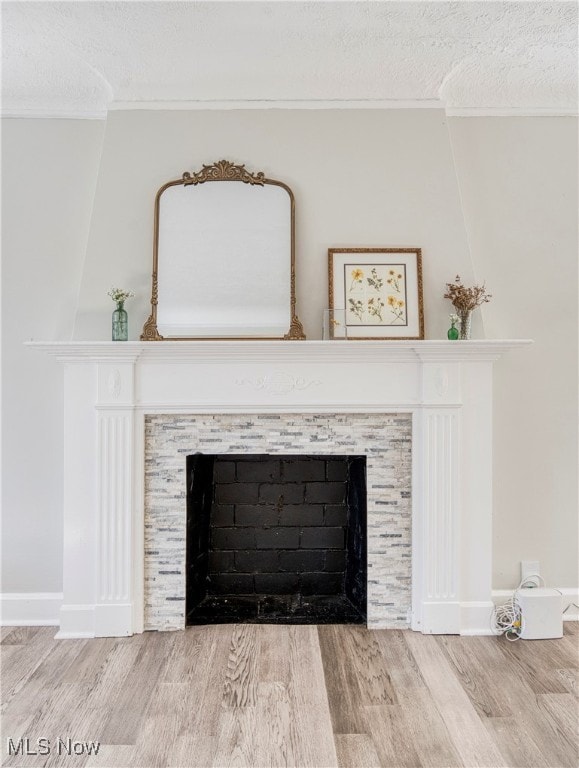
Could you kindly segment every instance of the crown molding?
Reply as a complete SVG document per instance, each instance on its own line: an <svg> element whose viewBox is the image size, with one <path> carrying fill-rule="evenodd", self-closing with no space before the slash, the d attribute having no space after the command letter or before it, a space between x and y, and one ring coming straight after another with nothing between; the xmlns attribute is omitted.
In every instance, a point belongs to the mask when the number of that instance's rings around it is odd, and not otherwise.
<svg viewBox="0 0 579 768"><path fill-rule="evenodd" d="M215 110L265 110L269 109L300 110L345 110L356 109L360 110L415 109L435 109L444 111L447 117L579 117L579 108L562 107L558 108L524 108L512 107L504 108L482 107L446 107L442 101L437 99L397 100L340 100L273 100L211 100L177 101L112 101L105 110L79 110L48 108L13 108L0 110L1 119L46 119L79 120L106 120L110 111L192 111Z"/></svg>
<svg viewBox="0 0 579 768"><path fill-rule="evenodd" d="M52 108L50 109L41 109L14 108L0 110L0 117L3 119L46 119L79 120L106 120L108 114L107 110L96 111L84 110L75 111L68 109L61 110Z"/></svg>
<svg viewBox="0 0 579 768"><path fill-rule="evenodd" d="M437 99L403 99L399 100L361 99L243 99L231 100L227 99L202 100L114 101L109 104L109 111L142 110L223 110L256 109L310 109L315 110L342 109L444 109L443 103Z"/></svg>
<svg viewBox="0 0 579 768"><path fill-rule="evenodd" d="M471 107L467 108L453 107L446 107L446 114L450 117L575 117L579 116L579 108L542 108L538 107L534 108L520 107L497 108L487 107Z"/></svg>

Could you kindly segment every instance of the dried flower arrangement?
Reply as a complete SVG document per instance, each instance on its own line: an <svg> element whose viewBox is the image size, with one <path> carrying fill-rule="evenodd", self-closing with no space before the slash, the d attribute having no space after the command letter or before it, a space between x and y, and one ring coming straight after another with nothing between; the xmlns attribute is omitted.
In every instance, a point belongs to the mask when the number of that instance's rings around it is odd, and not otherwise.
<svg viewBox="0 0 579 768"><path fill-rule="evenodd" d="M485 303L489 302L492 297L492 294L487 293L485 284L473 286L469 288L463 285L460 276L456 275L454 283L447 283L446 286L447 291L443 297L450 300L459 313L471 311Z"/></svg>

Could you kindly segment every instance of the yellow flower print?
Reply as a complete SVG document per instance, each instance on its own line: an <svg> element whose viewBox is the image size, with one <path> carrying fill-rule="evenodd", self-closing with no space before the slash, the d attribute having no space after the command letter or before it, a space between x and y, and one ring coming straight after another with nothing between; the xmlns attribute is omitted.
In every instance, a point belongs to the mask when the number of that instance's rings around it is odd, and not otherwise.
<svg viewBox="0 0 579 768"><path fill-rule="evenodd" d="M350 291L352 291L356 283L362 283L364 277L364 273L362 269L357 268L352 270L351 275L352 280L350 288Z"/></svg>
<svg viewBox="0 0 579 768"><path fill-rule="evenodd" d="M394 319L392 323L399 321L403 321L404 313L403 309L405 302L390 294L387 298L388 305L391 309L392 314L394 315Z"/></svg>

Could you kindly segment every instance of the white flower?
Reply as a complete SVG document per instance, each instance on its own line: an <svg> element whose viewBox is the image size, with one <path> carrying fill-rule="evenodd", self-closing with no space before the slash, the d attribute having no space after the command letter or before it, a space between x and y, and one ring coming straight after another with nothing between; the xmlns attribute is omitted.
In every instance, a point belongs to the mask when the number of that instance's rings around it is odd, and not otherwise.
<svg viewBox="0 0 579 768"><path fill-rule="evenodd" d="M460 317L456 314L450 314L449 316L451 323L460 323Z"/></svg>
<svg viewBox="0 0 579 768"><path fill-rule="evenodd" d="M112 288L108 291L108 295L115 303L123 302L129 298L134 297L135 294L131 291L127 291L123 289L116 288Z"/></svg>

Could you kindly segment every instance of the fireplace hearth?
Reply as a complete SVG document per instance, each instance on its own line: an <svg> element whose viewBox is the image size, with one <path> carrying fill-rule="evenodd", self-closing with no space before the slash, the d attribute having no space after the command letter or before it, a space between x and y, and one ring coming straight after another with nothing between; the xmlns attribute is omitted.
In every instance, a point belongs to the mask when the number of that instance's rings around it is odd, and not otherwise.
<svg viewBox="0 0 579 768"><path fill-rule="evenodd" d="M239 622L268 623L366 623L366 457L331 455L218 455L198 453L187 457L187 541L186 614L188 624Z"/></svg>

